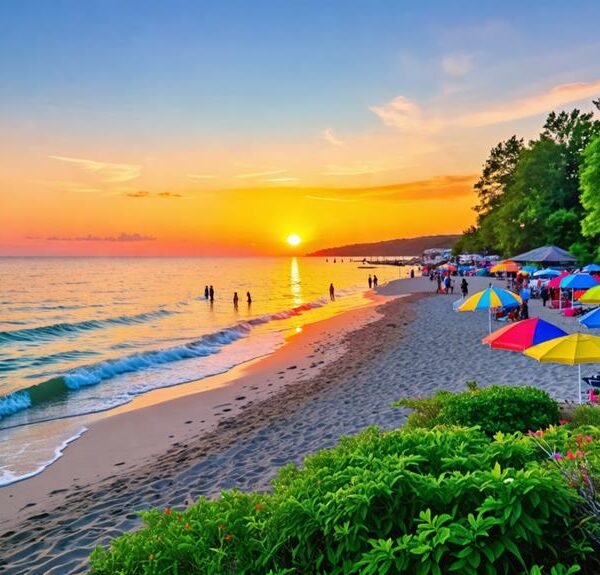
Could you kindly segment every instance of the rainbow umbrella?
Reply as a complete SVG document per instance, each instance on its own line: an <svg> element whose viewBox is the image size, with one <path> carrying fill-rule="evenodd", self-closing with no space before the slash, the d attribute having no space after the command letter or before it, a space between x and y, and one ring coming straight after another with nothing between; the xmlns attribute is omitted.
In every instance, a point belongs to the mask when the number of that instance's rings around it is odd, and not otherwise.
<svg viewBox="0 0 600 575"><path fill-rule="evenodd" d="M557 363L571 365L578 365L579 402L581 403L581 364L588 363L596 363L600 362L600 337L586 334L577 333L553 339L534 346L524 351L525 355L546 363Z"/></svg>
<svg viewBox="0 0 600 575"><path fill-rule="evenodd" d="M522 301L520 296L510 291L491 286L485 290L476 293L465 300L462 304L457 307L457 311L461 312L472 311L488 310L489 328L491 334L491 310L496 308L505 307L515 307L521 305Z"/></svg>
<svg viewBox="0 0 600 575"><path fill-rule="evenodd" d="M532 318L514 323L503 327L484 338L481 343L488 343L491 348L508 350L521 352L528 348L546 341L567 335L565 331L554 325L539 318Z"/></svg>
<svg viewBox="0 0 600 575"><path fill-rule="evenodd" d="M600 307L592 310L582 316L579 320L580 323L590 329L600 328Z"/></svg>
<svg viewBox="0 0 600 575"><path fill-rule="evenodd" d="M579 298L579 302L586 304L600 304L600 285L598 285L589 289L584 295Z"/></svg>

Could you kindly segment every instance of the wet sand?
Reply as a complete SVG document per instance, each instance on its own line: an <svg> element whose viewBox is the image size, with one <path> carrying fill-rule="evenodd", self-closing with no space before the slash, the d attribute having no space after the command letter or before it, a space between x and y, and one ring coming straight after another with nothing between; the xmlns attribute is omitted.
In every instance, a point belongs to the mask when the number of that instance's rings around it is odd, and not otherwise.
<svg viewBox="0 0 600 575"><path fill-rule="evenodd" d="M486 312L457 314L451 305L460 295L431 295L432 285L426 278L395 281L379 290L382 295L414 294L387 302L377 307L354 311L310 326L281 350L238 373L235 381L205 393L189 395L99 420L78 442L67 448L64 457L40 475L0 490L0 573L63 574L85 572L89 551L123 532L140 526L135 511L153 506L185 506L201 495L216 496L222 488L267 489L278 468L290 462L299 463L306 454L335 445L341 435L353 434L372 424L388 430L402 424L407 412L389 407L391 402L402 397L431 394L438 389L463 390L467 380L477 380L479 384L527 384L540 386L558 399L576 398L576 369L567 366L538 363L517 353L491 350L479 342L488 333ZM574 332L576 320L560 317L556 311L542 310L540 302L531 302L530 316L540 315ZM471 278L471 293L488 285L489 279Z"/></svg>

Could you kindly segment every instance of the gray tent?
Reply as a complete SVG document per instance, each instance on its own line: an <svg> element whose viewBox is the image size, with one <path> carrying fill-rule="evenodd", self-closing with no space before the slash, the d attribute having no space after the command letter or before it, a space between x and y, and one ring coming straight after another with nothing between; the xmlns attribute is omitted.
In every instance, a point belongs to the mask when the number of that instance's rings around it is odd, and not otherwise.
<svg viewBox="0 0 600 575"><path fill-rule="evenodd" d="M512 261L521 262L532 262L548 264L550 263L563 264L572 263L576 261L575 257L565 250L556 246L543 246L518 255L510 258Z"/></svg>

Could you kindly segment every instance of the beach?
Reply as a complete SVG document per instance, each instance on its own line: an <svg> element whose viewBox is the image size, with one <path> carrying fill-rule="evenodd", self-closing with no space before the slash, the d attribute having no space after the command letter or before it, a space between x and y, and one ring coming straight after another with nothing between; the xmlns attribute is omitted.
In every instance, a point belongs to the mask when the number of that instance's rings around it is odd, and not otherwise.
<svg viewBox="0 0 600 575"><path fill-rule="evenodd" d="M93 422L81 438L65 449L64 456L39 475L0 489L0 572L43 574L84 573L92 548L142 524L135 512L152 507L183 507L201 496L214 497L223 489L267 490L278 468L289 463L300 464L305 455L336 444L340 436L354 434L372 424L388 430L403 424L407 411L389 407L392 402L403 397L427 396L440 389L463 390L467 381L476 380L478 384L533 385L549 392L556 399L576 400L576 369L564 365L540 364L517 353L491 350L480 341L487 333L487 313L456 313L451 306L461 295L434 295L434 284L426 278L395 280L378 290L371 307L350 311L308 326L271 355L209 380L208 389L198 393L193 384L148 393L135 402ZM530 315L543 317L571 332L576 330L576 320L561 317L556 310L543 310L538 299L530 303ZM488 278L469 278L471 294L488 286Z"/></svg>

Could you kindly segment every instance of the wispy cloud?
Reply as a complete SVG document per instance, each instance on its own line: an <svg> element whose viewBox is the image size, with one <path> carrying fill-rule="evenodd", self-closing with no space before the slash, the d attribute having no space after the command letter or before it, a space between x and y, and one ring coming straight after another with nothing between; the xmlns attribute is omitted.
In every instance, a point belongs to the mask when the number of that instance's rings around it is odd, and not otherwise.
<svg viewBox="0 0 600 575"><path fill-rule="evenodd" d="M187 176L186 177L192 180L209 180L216 179L217 175L205 174L195 174L189 173L185 175Z"/></svg>
<svg viewBox="0 0 600 575"><path fill-rule="evenodd" d="M272 169L270 170L258 171L239 174L234 177L244 179L263 178L269 176L273 176L283 174L287 172L287 169Z"/></svg>
<svg viewBox="0 0 600 575"><path fill-rule="evenodd" d="M112 183L129 181L138 178L141 174L141 166L137 165L105 162L54 155L48 156L53 159L74 164L89 172L98 174L104 182Z"/></svg>
<svg viewBox="0 0 600 575"><path fill-rule="evenodd" d="M83 242L137 242L152 241L156 240L156 237L135 233L122 233L117 236L99 236L90 234L85 236L51 236L44 239L51 241ZM39 238L29 237L26 239L37 239Z"/></svg>
<svg viewBox="0 0 600 575"><path fill-rule="evenodd" d="M500 123L529 117L544 113L571 103L597 96L600 92L600 79L593 82L581 82L558 85L545 92L533 95L529 97L510 101L495 107L463 116L457 121L462 125L470 127L477 127Z"/></svg>
<svg viewBox="0 0 600 575"><path fill-rule="evenodd" d="M153 197L162 198L180 198L184 197L182 194L170 192L160 192L153 194L152 192L141 190L137 191L132 191L125 193L125 196L132 198L149 198Z"/></svg>
<svg viewBox="0 0 600 575"><path fill-rule="evenodd" d="M127 197L136 198L145 198L151 196L151 193L148 191L138 190L140 191L136 191L128 192L125 194Z"/></svg>
<svg viewBox="0 0 600 575"><path fill-rule="evenodd" d="M183 197L183 195L178 193L168 192L160 192L156 195L161 198L179 198Z"/></svg>
<svg viewBox="0 0 600 575"><path fill-rule="evenodd" d="M458 78L465 76L473 69L474 63L474 57L469 54L461 53L463 54L454 54L445 56L441 62L442 71L449 76Z"/></svg>
<svg viewBox="0 0 600 575"><path fill-rule="evenodd" d="M398 96L383 106L373 106L369 109L378 116L385 125L413 132L432 132L438 130L442 125L439 120L431 116L427 116L418 104L403 96Z"/></svg>
<svg viewBox="0 0 600 575"><path fill-rule="evenodd" d="M347 177L369 175L399 169L399 167L389 168L383 168L364 163L352 166L341 166L333 165L327 166L322 175L329 176L349 176Z"/></svg>
<svg viewBox="0 0 600 575"><path fill-rule="evenodd" d="M334 133L333 128L327 128L321 132L321 139L325 142L333 146L339 147L344 145L345 142L337 137Z"/></svg>
<svg viewBox="0 0 600 575"><path fill-rule="evenodd" d="M277 183L281 184L288 183L296 183L300 180L299 179L295 177L283 177L279 178L268 178L260 180L261 181L267 183Z"/></svg>

